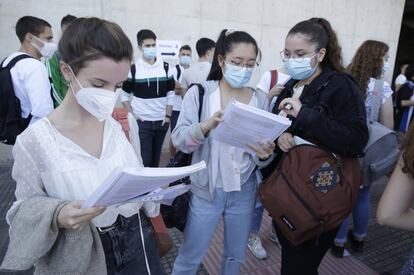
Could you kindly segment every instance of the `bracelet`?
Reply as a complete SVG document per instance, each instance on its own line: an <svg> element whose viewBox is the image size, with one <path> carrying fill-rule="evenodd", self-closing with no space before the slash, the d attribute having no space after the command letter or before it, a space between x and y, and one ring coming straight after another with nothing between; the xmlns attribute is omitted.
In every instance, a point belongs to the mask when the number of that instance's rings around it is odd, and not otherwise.
<svg viewBox="0 0 414 275"><path fill-rule="evenodd" d="M167 118L171 119L171 115L165 115L166 118L167 116Z"/></svg>

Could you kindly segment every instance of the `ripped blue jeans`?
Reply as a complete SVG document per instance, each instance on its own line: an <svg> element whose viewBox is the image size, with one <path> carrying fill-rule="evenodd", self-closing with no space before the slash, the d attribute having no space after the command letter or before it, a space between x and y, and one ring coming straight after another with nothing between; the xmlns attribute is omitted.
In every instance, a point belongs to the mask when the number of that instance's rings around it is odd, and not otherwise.
<svg viewBox="0 0 414 275"><path fill-rule="evenodd" d="M190 205L184 235L184 239L180 250L174 264L172 275L191 275L196 273L199 266L208 249L211 239L222 216L224 223L224 251L222 259L221 272L222 275L235 275L239 274L241 265L244 261L246 248L251 225L256 198L257 179L254 172L247 181L242 186L240 191L228 192L224 192L222 188L216 188L214 191L214 198L211 202L200 198L192 194L190 198Z"/></svg>

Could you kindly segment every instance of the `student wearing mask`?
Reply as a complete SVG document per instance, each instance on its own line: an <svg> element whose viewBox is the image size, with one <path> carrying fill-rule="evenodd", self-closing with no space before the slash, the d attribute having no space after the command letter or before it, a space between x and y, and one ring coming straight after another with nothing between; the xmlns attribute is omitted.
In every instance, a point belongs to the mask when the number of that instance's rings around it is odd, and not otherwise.
<svg viewBox="0 0 414 275"><path fill-rule="evenodd" d="M10 245L1 268L8 269L27 269L34 265L36 274L148 274L164 274L159 258L155 241L147 215L154 216L158 215L159 205L151 202L141 203L129 203L105 207L81 208L82 202L118 167L142 167L137 127L134 118L130 116L130 127L136 127L130 132L132 144L128 141L119 123L111 117L122 83L127 77L131 62L133 51L131 43L125 34L118 25L98 18L79 18L71 23L60 40L59 49L61 56L61 70L69 85L68 91L61 105L50 114L31 126L19 136L13 150L14 162L12 175L17 184L15 194L17 199L7 213L7 221L10 226Z"/></svg>
<svg viewBox="0 0 414 275"><path fill-rule="evenodd" d="M145 167L158 167L162 148L163 142L171 121L175 94L175 82L173 76L173 71L166 62L157 57L156 41L157 37L153 31L144 29L137 32L137 39L138 47L142 54L142 57L137 59L132 66L127 81L125 81L122 87L123 91L121 95L121 100L123 104L134 116L137 120L141 145L143 162Z"/></svg>
<svg viewBox="0 0 414 275"><path fill-rule="evenodd" d="M175 82L175 93L173 109L171 120L171 125L170 130L172 132L176 125L181 108L184 89L182 88L181 84L183 80L183 75L184 71L190 68L191 59L192 53L191 47L189 45L185 45L180 48L179 53L179 63L174 67L173 74ZM170 159L175 155L175 150L170 139Z"/></svg>
<svg viewBox="0 0 414 275"><path fill-rule="evenodd" d="M60 54L56 51L51 58L46 59L45 63L48 71L50 82L51 80L52 93L52 97L55 108L59 106L62 102L65 96L68 89L68 85L60 70ZM67 15L62 18L61 23L61 33L63 34L65 30L69 25L73 21L78 18L72 15Z"/></svg>
<svg viewBox="0 0 414 275"><path fill-rule="evenodd" d="M31 16L24 16L17 21L16 26L16 34L21 44L20 49L10 55L1 63L5 67L16 58L25 58L18 61L10 70L15 94L20 101L22 118L27 119L27 124L32 123L49 114L53 109L53 102L51 96L51 88L46 67L38 60L42 57L49 58L56 50L56 46L53 42L53 35L51 25L43 19Z"/></svg>
<svg viewBox="0 0 414 275"><path fill-rule="evenodd" d="M183 152L192 153L192 162L195 163L201 160L205 160L208 166L204 171L191 175L191 185L190 206L185 229L183 242L175 262L172 274L177 275L188 275L195 274L203 258L220 219L224 217L224 253L222 261L221 274L239 274L241 265L245 258L245 253L256 196L257 182L256 167L266 165L271 159L275 144L271 141L263 141L250 145L255 154L251 154L243 150L217 141L211 138L210 132L221 122L224 108L234 99L261 109L268 110L268 101L265 94L246 86L250 79L258 59L259 51L256 41L248 33L240 31L223 30L218 39L211 69L207 82L203 83L205 90L200 122L198 118L199 98L198 86L191 87L184 98L181 112L177 125L172 134L172 140L177 149Z"/></svg>
<svg viewBox="0 0 414 275"><path fill-rule="evenodd" d="M389 46L381 41L367 40L359 47L347 69L348 72L359 82L362 97L365 99L365 107L368 118L371 118L371 111L378 115L378 121L389 129L393 129L393 109L392 96L393 92L391 89L390 84L384 81L380 97L382 99L378 102L374 99L375 87L375 82L382 78L389 67L388 63L389 55ZM344 253L344 247L347 240L347 235L352 249L356 252L362 252L367 231L370 214L370 205L369 194L371 185L365 185L359 192L357 202L352 213L353 221L353 229L348 232L349 218L345 219L340 228L331 250L332 254L337 257L342 258Z"/></svg>
<svg viewBox="0 0 414 275"><path fill-rule="evenodd" d="M294 145L293 136L313 141L336 154L351 157L359 157L368 141L368 132L363 98L354 80L343 72L341 48L336 35L329 22L321 18L313 18L296 24L289 32L285 41L285 49L280 53L287 72L293 78L285 84L285 88L278 97L273 112L288 116L293 120L290 128L277 139L278 148L283 152L288 152ZM299 245L292 245L280 230L276 228L277 233L282 249L281 274L318 274L318 268L336 235L338 228L331 230L320 235L317 241L313 239Z"/></svg>
<svg viewBox="0 0 414 275"><path fill-rule="evenodd" d="M192 64L191 68L185 71L183 75L182 85L183 89L187 90L189 86L194 83L202 83L206 80L211 68L211 64L214 53L215 46L215 42L208 38L202 38L197 41L196 46L197 53L199 57L198 62Z"/></svg>

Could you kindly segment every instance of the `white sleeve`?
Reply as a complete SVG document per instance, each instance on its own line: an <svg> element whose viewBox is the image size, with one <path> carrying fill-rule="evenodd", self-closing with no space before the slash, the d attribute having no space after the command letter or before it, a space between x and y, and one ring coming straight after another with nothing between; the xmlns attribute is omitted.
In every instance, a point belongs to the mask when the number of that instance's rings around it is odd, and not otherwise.
<svg viewBox="0 0 414 275"><path fill-rule="evenodd" d="M269 93L271 81L271 75L270 71L266 71L262 76L259 82L256 87L260 90L266 93L266 94Z"/></svg>
<svg viewBox="0 0 414 275"><path fill-rule="evenodd" d="M395 80L395 85L403 85L406 81L406 77L404 75L400 74L400 76L399 74Z"/></svg>
<svg viewBox="0 0 414 275"><path fill-rule="evenodd" d="M27 147L32 147L32 149L36 147L33 138L27 139L24 136L27 142L22 142L22 135L17 138L17 139L12 151L13 153L14 162L12 172L12 177L16 182L16 187L15 194L16 200L7 213L6 218L7 223L11 225L19 205L23 201L28 198L36 196L48 196L44 191L44 187L41 178L40 172L36 162L26 148ZM23 144L28 143L30 144Z"/></svg>
<svg viewBox="0 0 414 275"><path fill-rule="evenodd" d="M24 86L30 101L31 107L31 113L33 117L30 123L32 123L43 117L47 116L54 109L51 94L51 87L46 68L42 63L37 62L32 65L32 69L27 71L24 78Z"/></svg>

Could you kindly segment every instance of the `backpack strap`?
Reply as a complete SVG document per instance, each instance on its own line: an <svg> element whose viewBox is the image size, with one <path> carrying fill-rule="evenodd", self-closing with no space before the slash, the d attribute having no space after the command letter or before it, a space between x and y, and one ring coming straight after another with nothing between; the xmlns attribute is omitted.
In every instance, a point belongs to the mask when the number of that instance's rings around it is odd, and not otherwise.
<svg viewBox="0 0 414 275"><path fill-rule="evenodd" d="M136 68L136 66L137 65L133 64L131 66L131 72L133 83L135 83Z"/></svg>
<svg viewBox="0 0 414 275"><path fill-rule="evenodd" d="M4 69L10 70L16 63L23 59L30 58L34 58L31 56L26 54L22 54L20 55L19 55L10 60L8 64L4 67ZM1 69L2 67L3 69L3 64L6 59L5 59L1 62L0 67Z"/></svg>
<svg viewBox="0 0 414 275"><path fill-rule="evenodd" d="M177 80L178 82L181 76L181 69L179 64L176 65L177 75Z"/></svg>
<svg viewBox="0 0 414 275"><path fill-rule="evenodd" d="M271 75L271 78L269 91L277 84L278 78L278 71L276 70L272 70L270 71Z"/></svg>
<svg viewBox="0 0 414 275"><path fill-rule="evenodd" d="M128 111L124 108L115 108L112 114L112 117L121 124L122 129L124 132L128 141L130 141L130 137L129 135L130 129L128 121Z"/></svg>
<svg viewBox="0 0 414 275"><path fill-rule="evenodd" d="M166 78L168 78L169 64L170 63L164 62L163 63L164 69L166 74Z"/></svg>
<svg viewBox="0 0 414 275"><path fill-rule="evenodd" d="M193 83L189 86L189 90L192 86L196 86L195 85L198 87L199 95L199 104L198 117L200 123L201 117L202 108L203 104L203 100L205 92L204 86L202 84L198 83Z"/></svg>

